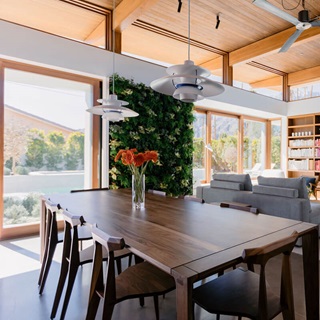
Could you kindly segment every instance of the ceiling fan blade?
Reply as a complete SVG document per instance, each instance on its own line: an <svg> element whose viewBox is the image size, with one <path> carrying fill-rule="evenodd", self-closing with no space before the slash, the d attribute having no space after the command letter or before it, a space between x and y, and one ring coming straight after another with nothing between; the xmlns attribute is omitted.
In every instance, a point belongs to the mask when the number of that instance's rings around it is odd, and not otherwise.
<svg viewBox="0 0 320 320"><path fill-rule="evenodd" d="M286 52L296 40L304 30L296 30L289 38L282 47L279 51L280 52Z"/></svg>
<svg viewBox="0 0 320 320"><path fill-rule="evenodd" d="M283 11L275 6L271 4L265 0L253 0L253 4L275 15L287 21L292 23L292 24L296 25L300 22L299 21L298 19Z"/></svg>
<svg viewBox="0 0 320 320"><path fill-rule="evenodd" d="M319 27L320 25L320 20L314 20L310 22L311 26L314 27Z"/></svg>

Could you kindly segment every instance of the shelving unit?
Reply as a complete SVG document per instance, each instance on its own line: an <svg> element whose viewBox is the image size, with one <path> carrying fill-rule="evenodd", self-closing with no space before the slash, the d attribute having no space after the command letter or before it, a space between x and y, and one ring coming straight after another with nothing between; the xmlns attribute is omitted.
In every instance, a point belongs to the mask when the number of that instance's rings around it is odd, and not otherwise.
<svg viewBox="0 0 320 320"><path fill-rule="evenodd" d="M320 114L308 114L310 115L297 116L288 118L288 150L287 154L288 162L288 177L311 176L320 175Z"/></svg>

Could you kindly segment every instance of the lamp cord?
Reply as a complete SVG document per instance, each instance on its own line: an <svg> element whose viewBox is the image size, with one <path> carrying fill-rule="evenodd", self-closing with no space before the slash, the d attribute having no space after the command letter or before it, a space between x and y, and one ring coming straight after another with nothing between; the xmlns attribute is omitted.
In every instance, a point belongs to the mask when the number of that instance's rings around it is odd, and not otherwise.
<svg viewBox="0 0 320 320"><path fill-rule="evenodd" d="M112 47L113 55L112 53L113 62L113 66L112 81L112 85L113 89L112 90L113 94L115 94L114 75L115 71L115 30L114 26L115 12L115 0L113 0L113 7L112 24Z"/></svg>
<svg viewBox="0 0 320 320"><path fill-rule="evenodd" d="M188 0L188 60L190 60L190 0Z"/></svg>

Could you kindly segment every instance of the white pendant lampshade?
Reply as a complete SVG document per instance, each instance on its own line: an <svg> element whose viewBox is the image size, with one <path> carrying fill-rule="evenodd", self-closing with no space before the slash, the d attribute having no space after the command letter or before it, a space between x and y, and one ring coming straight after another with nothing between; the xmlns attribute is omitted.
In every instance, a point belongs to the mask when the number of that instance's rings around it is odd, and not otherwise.
<svg viewBox="0 0 320 320"><path fill-rule="evenodd" d="M95 106L85 110L96 115L101 115L103 119L110 120L108 121L116 122L124 120L125 118L138 116L139 114L130 109L122 106L130 104L127 102L122 100L118 100L118 98L115 92L115 60L115 30L113 26L112 48L113 46L113 64L112 87L112 94L110 94L108 99L98 99L97 102L101 103L101 105ZM115 11L115 0L113 0L113 14ZM115 19L115 16L112 17Z"/></svg>
<svg viewBox="0 0 320 320"><path fill-rule="evenodd" d="M190 0L188 0L188 60L185 61L184 64L174 65L166 69L168 76L152 81L150 87L154 90L160 93L171 96L184 102L192 103L205 98L221 94L224 91L224 87L220 84L208 78L210 75L210 71L194 64L194 63L190 58Z"/></svg>
<svg viewBox="0 0 320 320"><path fill-rule="evenodd" d="M96 101L102 104L85 110L93 114L100 115L103 117L101 118L114 122L121 121L128 117L135 117L139 115L139 114L128 108L122 106L127 105L128 105L128 102L121 100L117 100L117 95L113 94L109 94L109 99L99 99Z"/></svg>
<svg viewBox="0 0 320 320"><path fill-rule="evenodd" d="M182 101L191 103L208 97L217 95L222 93L224 90L223 86L218 83L207 78L211 74L207 69L194 65L194 62L190 60L186 60L183 64L171 66L165 71L170 75L153 81L150 85L152 89L163 94L173 96L174 98Z"/></svg>

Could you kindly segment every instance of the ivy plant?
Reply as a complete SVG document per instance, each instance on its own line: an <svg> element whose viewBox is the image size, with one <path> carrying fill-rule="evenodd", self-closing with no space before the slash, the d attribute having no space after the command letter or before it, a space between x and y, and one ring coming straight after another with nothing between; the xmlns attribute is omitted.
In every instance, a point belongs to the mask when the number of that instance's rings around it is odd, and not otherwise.
<svg viewBox="0 0 320 320"><path fill-rule="evenodd" d="M146 172L146 189L152 189L165 191L168 195L175 196L190 194L192 193L192 172L193 150L193 104L189 103L184 103L169 96L157 93L147 86L141 83L137 84L131 80L115 75L115 92L118 96L118 100L124 100L129 102L129 108L139 113L139 117L128 118L121 122L110 123L110 188L127 188L131 187L131 174L128 167L122 164L121 161L114 162L114 158L120 149L128 149L135 148L139 151L143 152L147 150L156 150L159 154L159 161L157 164L149 163Z"/></svg>

